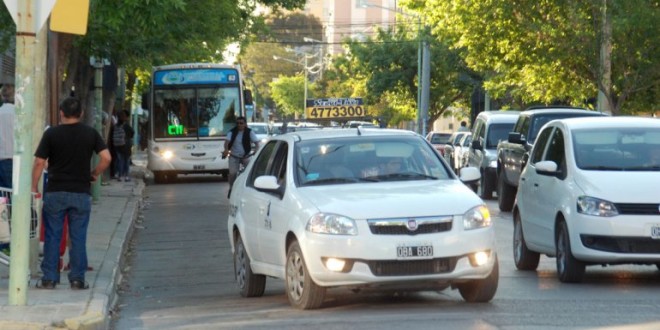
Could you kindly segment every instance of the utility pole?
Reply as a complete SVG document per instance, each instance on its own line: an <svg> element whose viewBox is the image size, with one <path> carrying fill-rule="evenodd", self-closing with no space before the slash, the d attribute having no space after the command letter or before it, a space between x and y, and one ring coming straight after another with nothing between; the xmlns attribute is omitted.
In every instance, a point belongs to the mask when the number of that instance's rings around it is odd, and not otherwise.
<svg viewBox="0 0 660 330"><path fill-rule="evenodd" d="M422 124L421 135L426 137L427 129L428 118L429 108L430 86L430 46L425 40L423 43L423 66L422 77L421 100L421 110Z"/></svg>
<svg viewBox="0 0 660 330"><path fill-rule="evenodd" d="M10 272L8 300L10 305L27 305L27 288L29 281L29 233L30 229L32 196L31 191L31 173L33 157L33 144L32 140L35 102L35 91L34 80L36 63L35 56L36 31L33 14L36 13L36 1L17 1L16 60L14 153L13 160L14 173L12 187L11 239Z"/></svg>
<svg viewBox="0 0 660 330"><path fill-rule="evenodd" d="M102 112L103 106L102 91L104 59L96 57L90 57L90 63L95 69L95 76L94 80L95 94L94 121L94 127L99 133L103 135L102 128ZM92 198L95 202L99 200L102 176L98 176L100 177L92 183L91 191L92 193ZM99 163L100 159L99 154L94 154L92 160L92 169Z"/></svg>

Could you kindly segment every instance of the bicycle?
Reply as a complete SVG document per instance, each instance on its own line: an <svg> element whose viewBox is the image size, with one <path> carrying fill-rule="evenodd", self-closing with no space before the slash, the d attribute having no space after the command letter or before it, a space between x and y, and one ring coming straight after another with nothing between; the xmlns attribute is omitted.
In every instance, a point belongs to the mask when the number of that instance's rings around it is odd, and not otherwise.
<svg viewBox="0 0 660 330"><path fill-rule="evenodd" d="M230 150L225 157L223 154L223 159L228 157L232 157L238 160L239 164L238 165L238 169L235 175L229 174L228 176L229 188L227 198L230 197L233 184L236 178L244 171L247 166L249 162L249 158L255 154L254 149L248 153L242 156L236 156L231 154Z"/></svg>

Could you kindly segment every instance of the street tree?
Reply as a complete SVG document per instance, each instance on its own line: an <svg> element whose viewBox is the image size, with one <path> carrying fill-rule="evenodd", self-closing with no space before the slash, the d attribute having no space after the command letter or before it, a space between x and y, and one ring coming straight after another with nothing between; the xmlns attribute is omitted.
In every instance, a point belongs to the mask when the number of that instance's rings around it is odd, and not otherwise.
<svg viewBox="0 0 660 330"><path fill-rule="evenodd" d="M322 39L323 26L317 17L299 12L281 12L277 11L263 18L263 25L255 28L253 32L241 46L241 51L238 57L238 61L245 72L249 72L251 76L250 87L257 90L257 104L262 104L273 109L275 104L271 96L269 84L280 75L292 76L300 72L304 63L298 55L296 55L295 50L311 52L311 44L306 42L304 38L311 38L317 40ZM290 62L298 60L299 64ZM276 60L273 55L281 59Z"/></svg>
<svg viewBox="0 0 660 330"><path fill-rule="evenodd" d="M390 117L395 120L390 124L396 124L400 121L415 119L417 104L418 81L417 77L419 42L417 32L413 33L403 24L394 29L379 30L374 38L366 42L352 41L347 44L352 55L360 65L356 66L367 79L366 86L368 103L376 103L384 98L389 108L393 108L395 112L382 109L382 112L399 113ZM424 123L427 127L437 119L450 107L468 98L473 87L470 82L459 78L469 72L457 50L452 49L438 38L430 35L428 31L422 31L422 37L429 45L431 55L430 92L428 120Z"/></svg>
<svg viewBox="0 0 660 330"><path fill-rule="evenodd" d="M287 76L281 75L274 81L269 84L271 91L271 95L277 106L278 111L284 115L289 117L293 116L297 118L302 116L304 109L304 92L305 84L303 75L293 76ZM308 84L308 97L313 97L314 84Z"/></svg>
<svg viewBox="0 0 660 330"><path fill-rule="evenodd" d="M462 1L404 0L402 4L426 14L427 21L437 35L448 38L455 49L461 50L466 63L485 78L484 87L496 97L510 94L526 103L541 103L548 104L558 102L580 105L592 102L599 90L604 93L613 114L631 113L641 109L657 109L658 87L660 80L660 59L657 55L660 50L660 8L655 0L612 1L522 0Z"/></svg>

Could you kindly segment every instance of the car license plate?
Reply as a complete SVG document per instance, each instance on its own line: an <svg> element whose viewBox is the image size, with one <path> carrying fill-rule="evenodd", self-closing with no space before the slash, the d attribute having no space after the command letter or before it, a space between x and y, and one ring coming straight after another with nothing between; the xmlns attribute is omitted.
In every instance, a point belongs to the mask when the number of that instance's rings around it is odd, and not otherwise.
<svg viewBox="0 0 660 330"><path fill-rule="evenodd" d="M654 239L660 239L660 224L655 224L657 225L651 225L651 238Z"/></svg>
<svg viewBox="0 0 660 330"><path fill-rule="evenodd" d="M196 170L203 170L205 169L205 165L193 165L193 169Z"/></svg>
<svg viewBox="0 0 660 330"><path fill-rule="evenodd" d="M400 258L427 257L433 257L433 246L429 245L419 245L415 246L397 246L397 257Z"/></svg>

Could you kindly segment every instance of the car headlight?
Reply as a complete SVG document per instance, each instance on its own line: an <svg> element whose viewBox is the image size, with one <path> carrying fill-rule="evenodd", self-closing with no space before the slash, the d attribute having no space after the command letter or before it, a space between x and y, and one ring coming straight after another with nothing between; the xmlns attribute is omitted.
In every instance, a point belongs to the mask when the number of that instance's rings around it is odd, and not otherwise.
<svg viewBox="0 0 660 330"><path fill-rule="evenodd" d="M463 217L464 225L464 229L466 230L479 229L477 228L489 227L491 224L491 219L490 214L488 208L484 205L480 205L473 208L466 212Z"/></svg>
<svg viewBox="0 0 660 330"><path fill-rule="evenodd" d="M311 217L306 226L306 230L313 233L337 235L357 235L357 227L355 221L352 219L341 215L328 213L318 213Z"/></svg>
<svg viewBox="0 0 660 330"><path fill-rule="evenodd" d="M619 214L617 209L615 205L608 201L592 197L586 196L580 196L577 200L577 212L579 213L596 216L607 217L617 216Z"/></svg>

